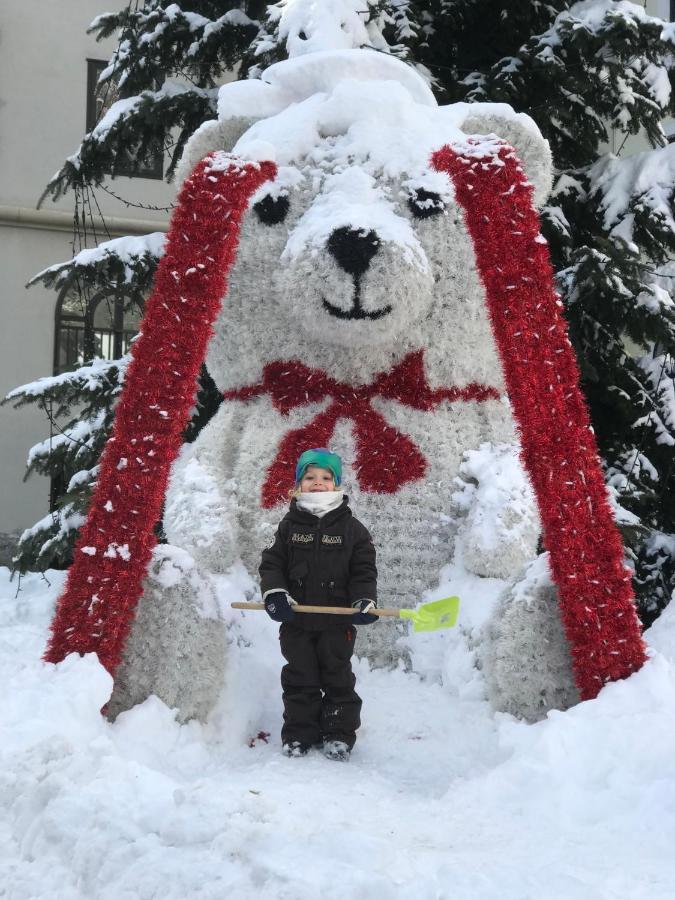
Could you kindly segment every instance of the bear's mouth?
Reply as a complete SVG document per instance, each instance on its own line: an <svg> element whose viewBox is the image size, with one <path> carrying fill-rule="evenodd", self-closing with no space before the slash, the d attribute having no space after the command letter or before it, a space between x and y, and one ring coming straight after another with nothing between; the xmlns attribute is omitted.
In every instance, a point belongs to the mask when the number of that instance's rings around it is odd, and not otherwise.
<svg viewBox="0 0 675 900"><path fill-rule="evenodd" d="M372 312L363 309L361 302L360 278L354 278L355 288L351 308L347 310L342 309L333 305L324 297L322 299L322 304L325 310L333 317L343 320L377 320L391 313L392 307L388 305Z"/></svg>

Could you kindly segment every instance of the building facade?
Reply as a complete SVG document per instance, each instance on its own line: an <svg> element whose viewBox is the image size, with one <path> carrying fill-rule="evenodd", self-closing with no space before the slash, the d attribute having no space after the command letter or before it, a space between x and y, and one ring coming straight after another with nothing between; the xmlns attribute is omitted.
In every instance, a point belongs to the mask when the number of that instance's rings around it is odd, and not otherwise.
<svg viewBox="0 0 675 900"><path fill-rule="evenodd" d="M3 0L0 16L0 222L0 307L4 324L0 332L0 396L22 384L74 366L80 358L84 336L82 323L66 298L38 285L25 290L26 282L41 269L68 259L80 248L80 237L74 244L73 199L72 192L55 203L49 198L38 211L37 202L50 177L77 148L86 129L100 112L94 81L115 48L114 38L99 43L85 29L105 9L98 0L48 0L39 4L22 0ZM0 563L7 561L8 547L15 535L45 515L49 510L50 483L37 475L23 482L28 449L51 434L48 414L30 406L17 410L8 404L0 408ZM128 206L101 189L95 192L94 215L85 241L89 247L110 237L166 230L168 213ZM118 196L130 202L160 207L169 205L175 189L163 181L161 156L153 167L108 183ZM100 297L93 322L97 354L109 357L118 356L138 322L122 320L116 298Z"/></svg>

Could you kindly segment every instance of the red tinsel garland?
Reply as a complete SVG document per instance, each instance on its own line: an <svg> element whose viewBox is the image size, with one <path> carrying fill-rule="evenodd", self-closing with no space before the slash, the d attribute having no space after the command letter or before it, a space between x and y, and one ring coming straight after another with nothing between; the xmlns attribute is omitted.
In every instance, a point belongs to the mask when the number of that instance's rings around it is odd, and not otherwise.
<svg viewBox="0 0 675 900"><path fill-rule="evenodd" d="M290 431L282 439L275 458L267 473L262 490L262 506L269 509L287 499L289 486L294 481L297 458L308 447L329 445L338 419L351 419L355 424L356 456L354 466L361 488L368 493L394 493L406 484L424 477L428 463L419 449L409 437L391 426L372 406L370 401L376 397L391 399L414 409L432 411L442 400L483 402L489 399L499 399L499 391L494 387L471 383L466 386L432 389L427 380L424 368L424 350L409 353L389 371L376 375L371 383L357 386L337 381L319 369L311 369L298 360L276 361L264 366L261 384L224 392L224 400L247 400L256 396L269 395L275 408L283 415L300 406L331 398L330 406L301 428Z"/></svg>
<svg viewBox="0 0 675 900"><path fill-rule="evenodd" d="M64 593L58 603L45 660L56 663L72 652L96 652L102 664L113 674L119 664L156 539L153 528L159 519L171 465L180 450L183 434L196 394L196 381L214 321L227 287L227 275L235 259L241 219L253 192L277 173L273 162L247 163L222 155L204 158L183 186L169 232L165 254L158 267L153 292L147 303L141 333L133 345L132 355L115 418L112 436L106 445L89 514L80 535Z"/></svg>
<svg viewBox="0 0 675 900"><path fill-rule="evenodd" d="M432 167L451 176L474 245L478 269L486 291L489 313L521 439L523 460L537 497L554 579L559 589L561 616L571 648L576 682L583 700L594 697L606 682L623 678L640 668L646 658L622 542L613 519L586 405L579 387L579 373L561 309L562 303L555 294L548 248L540 234L538 216L532 204L532 189L511 146L501 145L496 155L482 155L477 145L464 155L446 146L432 155Z"/></svg>

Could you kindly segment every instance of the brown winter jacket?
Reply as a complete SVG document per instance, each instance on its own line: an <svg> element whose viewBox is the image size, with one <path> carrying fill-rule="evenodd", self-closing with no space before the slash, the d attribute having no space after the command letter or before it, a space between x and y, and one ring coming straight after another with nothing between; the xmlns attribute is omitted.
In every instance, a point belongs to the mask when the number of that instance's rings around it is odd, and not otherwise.
<svg viewBox="0 0 675 900"><path fill-rule="evenodd" d="M320 518L298 507L295 498L291 502L290 509L279 525L273 545L264 551L259 569L262 595L276 589L287 591L295 601L311 605L348 606L361 599L377 600L377 576L375 548L368 530L352 515L346 495L341 506ZM342 617L317 614L295 614L294 624L311 630L345 626Z"/></svg>

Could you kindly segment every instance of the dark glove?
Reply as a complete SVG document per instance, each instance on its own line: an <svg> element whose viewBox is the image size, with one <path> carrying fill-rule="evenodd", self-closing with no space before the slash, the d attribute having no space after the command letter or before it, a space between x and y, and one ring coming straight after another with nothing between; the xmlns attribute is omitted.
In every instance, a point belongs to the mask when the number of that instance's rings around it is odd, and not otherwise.
<svg viewBox="0 0 675 900"><path fill-rule="evenodd" d="M263 602L267 613L274 621L284 623L290 622L294 617L295 613L291 607L297 603L285 592L287 591L279 590L266 595Z"/></svg>
<svg viewBox="0 0 675 900"><path fill-rule="evenodd" d="M368 610L374 609L376 605L373 600L365 599L352 602L352 607L355 611L351 618L352 624L361 625L371 624L378 621L378 616L369 614Z"/></svg>

